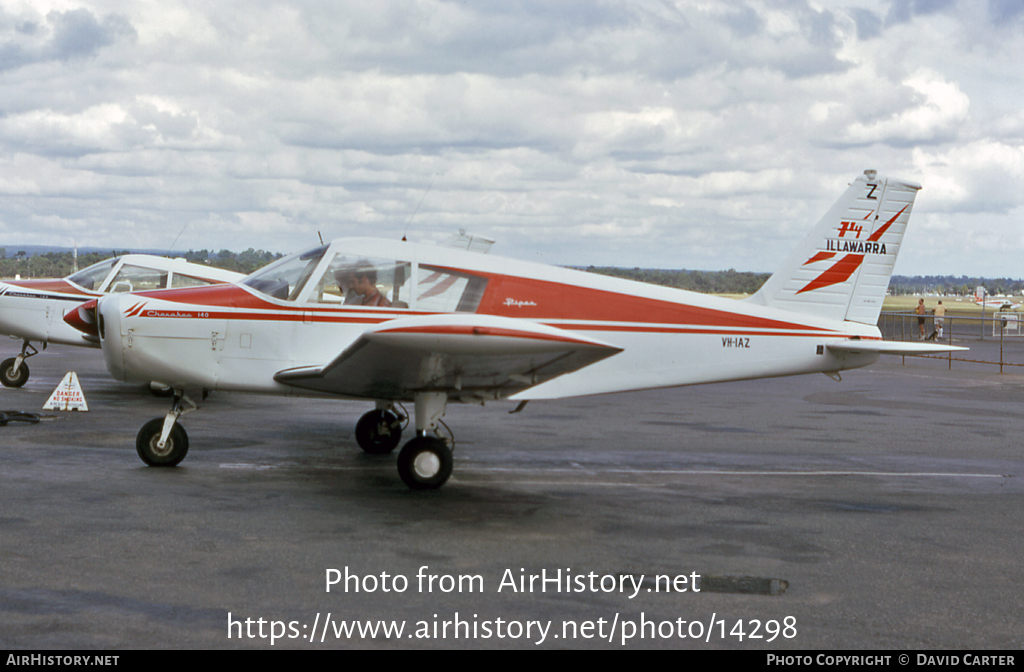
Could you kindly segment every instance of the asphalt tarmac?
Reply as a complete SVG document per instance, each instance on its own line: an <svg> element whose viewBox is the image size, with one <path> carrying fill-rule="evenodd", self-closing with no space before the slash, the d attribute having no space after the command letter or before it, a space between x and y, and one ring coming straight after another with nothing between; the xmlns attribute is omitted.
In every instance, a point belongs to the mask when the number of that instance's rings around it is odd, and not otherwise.
<svg viewBox="0 0 1024 672"><path fill-rule="evenodd" d="M0 426L0 648L59 649L176 648L661 648L757 650L828 649L1020 649L1024 643L1024 537L1021 533L1024 372L996 373L997 369L885 358L873 367L843 374L842 383L820 375L534 403L512 416L513 404L450 405L445 420L457 436L455 474L439 492L410 492L398 478L393 457L364 456L353 440L354 425L369 404L215 394L182 421L192 442L189 455L178 468L147 468L134 453L135 434L144 422L167 413L169 401L109 379L98 351L53 347L30 361L33 376L22 390L0 389L0 409L41 412L42 423ZM65 372L77 371L90 408L87 413L40 411Z"/></svg>

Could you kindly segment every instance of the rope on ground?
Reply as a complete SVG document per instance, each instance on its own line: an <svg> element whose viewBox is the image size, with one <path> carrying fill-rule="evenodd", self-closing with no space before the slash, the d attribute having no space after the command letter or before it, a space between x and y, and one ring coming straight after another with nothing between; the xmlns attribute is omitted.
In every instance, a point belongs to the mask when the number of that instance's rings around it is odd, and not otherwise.
<svg viewBox="0 0 1024 672"><path fill-rule="evenodd" d="M34 413L24 412L16 410L2 410L0 413L0 426L4 426L11 422L22 422L35 424L40 422L40 414Z"/></svg>

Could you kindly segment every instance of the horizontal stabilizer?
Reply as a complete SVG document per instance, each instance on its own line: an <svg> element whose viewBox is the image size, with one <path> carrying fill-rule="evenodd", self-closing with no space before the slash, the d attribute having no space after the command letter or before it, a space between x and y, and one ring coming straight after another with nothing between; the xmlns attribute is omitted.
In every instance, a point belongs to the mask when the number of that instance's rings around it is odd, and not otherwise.
<svg viewBox="0 0 1024 672"><path fill-rule="evenodd" d="M851 340L840 343L827 344L827 349L832 352L858 354L871 353L895 355L929 355L968 350L968 348L957 346L908 342L869 340Z"/></svg>
<svg viewBox="0 0 1024 672"><path fill-rule="evenodd" d="M394 400L409 399L418 391L445 391L453 398L482 399L502 398L617 354L620 348L564 330L522 320L495 316L450 314L402 318L385 322L370 328L329 363L280 371L274 377L276 381L290 386L346 396Z"/></svg>

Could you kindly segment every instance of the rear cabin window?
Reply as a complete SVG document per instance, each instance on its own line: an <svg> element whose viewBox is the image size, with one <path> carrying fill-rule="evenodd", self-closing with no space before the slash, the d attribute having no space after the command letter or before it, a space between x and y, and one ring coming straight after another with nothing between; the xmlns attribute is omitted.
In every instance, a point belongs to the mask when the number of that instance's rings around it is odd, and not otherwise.
<svg viewBox="0 0 1024 672"><path fill-rule="evenodd" d="M487 285L487 278L427 265L418 266L416 309L443 312L476 312Z"/></svg>
<svg viewBox="0 0 1024 672"><path fill-rule="evenodd" d="M216 281L208 280L178 273L174 273L171 280L171 288L185 288L217 284Z"/></svg>

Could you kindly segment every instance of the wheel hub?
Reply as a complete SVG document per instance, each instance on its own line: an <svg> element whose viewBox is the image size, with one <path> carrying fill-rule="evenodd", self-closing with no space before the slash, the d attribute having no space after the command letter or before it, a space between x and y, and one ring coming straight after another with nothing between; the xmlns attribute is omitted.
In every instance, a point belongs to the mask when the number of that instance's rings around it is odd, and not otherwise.
<svg viewBox="0 0 1024 672"><path fill-rule="evenodd" d="M413 468L415 472L420 478L427 479L434 477L439 471L441 467L441 462L437 455L432 452L427 451L421 453L416 456L413 462Z"/></svg>
<svg viewBox="0 0 1024 672"><path fill-rule="evenodd" d="M169 436L163 448L159 447L160 434L158 433L150 439L150 446L151 452L156 456L161 458L170 455L174 448L174 442Z"/></svg>

